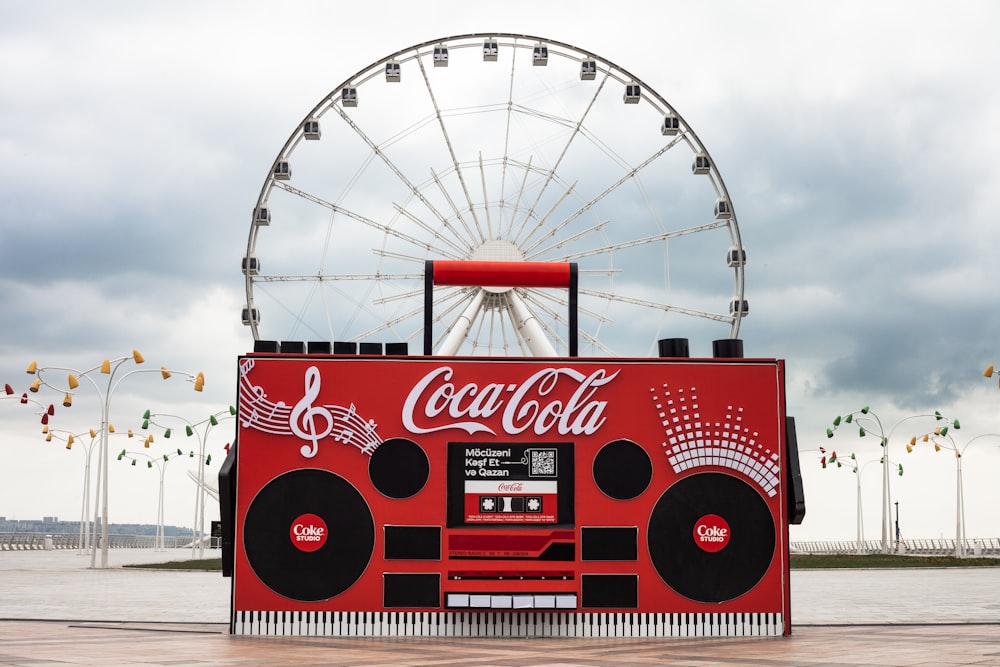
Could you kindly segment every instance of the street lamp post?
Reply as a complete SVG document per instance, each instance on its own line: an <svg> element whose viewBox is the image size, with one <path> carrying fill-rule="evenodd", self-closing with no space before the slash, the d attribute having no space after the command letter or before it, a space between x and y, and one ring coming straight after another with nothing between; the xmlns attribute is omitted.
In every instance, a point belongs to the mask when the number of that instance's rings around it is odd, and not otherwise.
<svg viewBox="0 0 1000 667"><path fill-rule="evenodd" d="M953 452L956 464L956 534L954 555L957 559L966 556L966 543L962 465L964 454L973 443L983 438L992 437L1000 438L1000 434L983 434L973 437L963 445L959 445L954 439L947 426L911 438L906 450L910 452L921 442L928 442L933 444L935 452L945 449ZM956 429L960 428L958 420L954 420L953 425Z"/></svg>
<svg viewBox="0 0 1000 667"><path fill-rule="evenodd" d="M61 391L45 379L45 374L55 371L63 371L68 373L67 379L68 389L65 394L63 405L69 407L72 403L73 390L79 386L81 379L86 379L97 393L101 406L100 450L98 470L98 490L100 494L101 528L100 550L101 554L101 568L109 568L108 511L108 487L109 457L108 444L110 403L115 390L128 377L138 373L159 372L165 381L173 374L164 367L158 369L137 369L126 372L116 380L115 377L121 365L130 360L137 364L144 363L144 358L138 350L133 350L131 354L112 360L106 359L98 366L82 371L66 367L39 367L35 361L31 362L26 371L37 377L28 390L36 393L42 385ZM202 391L204 381L203 375L199 373L197 377L186 373L181 373L194 382L194 390ZM96 568L97 540L91 546L91 567ZM99 373L108 376L105 383L99 384L92 375Z"/></svg>
<svg viewBox="0 0 1000 667"><path fill-rule="evenodd" d="M157 535L156 539L157 549L161 551L165 551L165 537L164 533L165 515L165 496L164 492L165 486L164 482L167 465L172 459L183 454L181 449L163 454L160 458L143 452L134 452L124 449L117 455L117 460L129 460L134 467L139 457L146 459L147 468L157 467L159 475L159 481L157 515Z"/></svg>
<svg viewBox="0 0 1000 667"><path fill-rule="evenodd" d="M198 456L198 471L196 484L195 511L193 527L192 557L202 558L204 554L205 474L205 467L211 463L211 454L205 454L210 430L219 424L221 420L234 418L237 412L233 405L226 410L217 412L198 422L192 422L178 415L155 413L148 410L144 413L142 428L148 428L151 424L164 429L164 437L170 438L171 429L156 420L172 419L184 425L186 437L196 437L198 445L198 453L191 452L191 457Z"/></svg>
<svg viewBox="0 0 1000 667"><path fill-rule="evenodd" d="M859 437L864 437L870 433L878 435L883 452L881 459L883 476L882 499L882 533L881 538L882 552L886 554L890 553L890 511L891 505L890 472L891 464L889 456L888 447L891 438L896 429L903 423L914 419L935 417L935 414L923 414L906 417L895 423L887 434L878 415L870 410L869 406L865 406L859 410L850 413L843 417L837 416L834 420L832 426L826 430L827 438L832 438L835 432L841 425L854 423L859 428ZM899 465L899 472L902 473L902 467ZM937 413L938 419L941 414Z"/></svg>
<svg viewBox="0 0 1000 667"><path fill-rule="evenodd" d="M825 448L820 447L819 451L824 454L820 461L823 468L834 465L840 470L846 465L848 470L855 474L856 488L856 554L861 555L865 552L864 543L863 513L862 500L862 479L865 468L874 463L882 463L881 459L873 459L859 465L856 455L852 453L845 464L843 457L839 457L834 450L828 457ZM903 474L902 465L898 469L899 476Z"/></svg>
<svg viewBox="0 0 1000 667"><path fill-rule="evenodd" d="M49 418L54 415L55 409L53 404L46 405L28 396L27 391L18 397L10 384L5 384L4 393L0 396L0 400L17 400L22 404L32 404L41 408L42 412L36 413L41 417L40 421L43 426L42 432L46 435L46 440L51 442L52 436L49 427ZM87 450L87 466L85 471L84 490L84 502L81 516L79 544L82 553L83 545L85 538L84 528L87 509L86 503L89 486L89 472L90 450L93 444L93 437L90 446ZM68 435L67 449L71 448L74 435Z"/></svg>
<svg viewBox="0 0 1000 667"><path fill-rule="evenodd" d="M65 449L70 450L77 439L83 441L88 434L91 441L84 447L85 460L83 487L81 506L80 537L80 553L90 549L92 545L97 543L97 508L99 504L99 493L94 502L95 512L92 520L89 519L90 513L90 505L91 459L95 445L99 442L97 433L93 428L86 432L75 434L59 429L50 429L46 427L42 432L46 434L46 442L52 441L54 437L65 442ZM108 428L109 435L117 435L114 426L109 423ZM130 428L125 435L129 438L135 437Z"/></svg>
<svg viewBox="0 0 1000 667"><path fill-rule="evenodd" d="M88 549L91 542L90 532L92 527L96 528L96 523L90 523L88 518L90 510L89 501L91 491L90 487L91 475L91 459L94 448L98 441L97 434L94 429L76 434L59 429L51 429L47 428L42 430L45 432L47 442L57 438L66 442L65 449L72 449L74 442L78 439L82 440L88 433L91 441L82 448L85 456L81 503L81 514L79 530L78 554L82 554Z"/></svg>
<svg viewBox="0 0 1000 667"><path fill-rule="evenodd" d="M901 536L899 520L899 502L898 500L894 503L896 512L895 527L895 541L897 552L898 550Z"/></svg>

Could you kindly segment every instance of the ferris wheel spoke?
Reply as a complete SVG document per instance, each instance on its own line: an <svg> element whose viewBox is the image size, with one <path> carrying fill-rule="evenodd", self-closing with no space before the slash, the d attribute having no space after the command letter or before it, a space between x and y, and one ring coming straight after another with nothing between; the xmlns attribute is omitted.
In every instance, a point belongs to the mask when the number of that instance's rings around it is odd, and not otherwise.
<svg viewBox="0 0 1000 667"><path fill-rule="evenodd" d="M513 231L516 223L516 219L521 209L522 204L527 187L528 177L532 170L532 162L533 158L529 157L528 162L523 164L505 158L504 163L504 174L508 166L516 166L522 168L522 178L515 198L515 202L509 217L509 223L507 232L504 237L512 241L516 238ZM503 182L506 183L506 177Z"/></svg>
<svg viewBox="0 0 1000 667"><path fill-rule="evenodd" d="M341 117L369 147L372 152L386 165L417 199L421 201L435 217L443 223L446 219L406 176L385 153L346 113L341 107L335 106L335 110Z"/></svg>
<svg viewBox="0 0 1000 667"><path fill-rule="evenodd" d="M390 331L397 325L402 323L422 312L422 308L417 308L388 320L359 334L354 338L359 341L367 339L384 331Z"/></svg>
<svg viewBox="0 0 1000 667"><path fill-rule="evenodd" d="M376 319L381 319L381 314L372 307L370 296L376 285L374 281L367 284L367 288L361 297L339 288L335 282L326 281L332 292L338 296L345 302L355 307L342 328L350 327L362 312ZM329 322L329 330L334 332L334 327L330 317L331 310L324 296L323 300L325 313ZM347 309L339 308L337 310L344 311ZM317 285L325 284L318 281Z"/></svg>
<svg viewBox="0 0 1000 667"><path fill-rule="evenodd" d="M434 315L433 320L435 324L441 324L460 308L466 306L477 297L477 293L481 291L480 288L471 289L465 288L460 289L450 288L445 290L443 296L434 297ZM450 328L441 329L437 327L440 331L434 342L434 348L439 349L450 333ZM443 309L438 306L451 300L449 305Z"/></svg>
<svg viewBox="0 0 1000 667"><path fill-rule="evenodd" d="M373 254L383 259L393 259L418 264L422 267L427 259L425 257L402 253L393 252L381 249L372 249ZM420 277L424 276L420 273Z"/></svg>
<svg viewBox="0 0 1000 667"><path fill-rule="evenodd" d="M508 215L509 224L507 234L503 233L506 196L508 176L508 172L510 165L510 148L512 115L512 109L514 101L514 91L516 58L511 58L510 69L507 78L503 132L499 201L501 205L498 226L499 238L511 239L510 231L513 227L516 215L525 191L527 175L525 172L513 206ZM533 158L529 157L529 162Z"/></svg>
<svg viewBox="0 0 1000 667"><path fill-rule="evenodd" d="M487 180L481 150L478 155L478 162L480 175L484 213L486 220L488 238L493 238L490 200L490 196L487 185Z"/></svg>
<svg viewBox="0 0 1000 667"><path fill-rule="evenodd" d="M717 220L707 224L658 234L630 241L607 245L599 248L566 254L553 261L567 261L606 254L616 251L658 242L677 237L718 228L729 224L724 220Z"/></svg>
<svg viewBox="0 0 1000 667"><path fill-rule="evenodd" d="M567 304L567 300L559 298L558 293L550 290L532 290L531 293L534 299L541 300L550 303L558 305L561 310L547 310L551 313L557 313L561 320L565 315ZM578 304L577 309L577 313L601 324L612 323L612 319L584 306Z"/></svg>
<svg viewBox="0 0 1000 667"><path fill-rule="evenodd" d="M399 325L409 321L422 323L422 318L424 310L422 298L420 303L409 310L390 318L385 322L369 329L356 336L355 340L361 340L384 331L393 330ZM458 305L462 302L463 291L456 289L451 289L435 297L434 304L438 307L450 300L458 299ZM399 337L403 340L410 341L422 332L420 327L415 327L413 331ZM455 309L457 305L456 303L443 311L442 318ZM392 299L374 299L372 303L379 304ZM422 297L422 289L419 294Z"/></svg>
<svg viewBox="0 0 1000 667"><path fill-rule="evenodd" d="M478 234L475 234L470 228L455 203L452 197L434 169L431 170L432 179L451 208L456 218L462 225L471 239L473 239L473 244L485 240L481 230L478 225L478 220L475 220ZM461 174L460 170L456 165L456 171Z"/></svg>
<svg viewBox="0 0 1000 667"><path fill-rule="evenodd" d="M435 290L433 300L435 316L433 321L439 325L452 313L475 296L475 291L480 288L463 288L447 287L449 288ZM442 309L441 306L449 304Z"/></svg>
<svg viewBox="0 0 1000 667"><path fill-rule="evenodd" d="M498 323L491 328L491 332L498 330L502 348L506 354L514 344L522 356L527 356L530 350L527 346L525 339L518 326L518 322L513 314L513 307L510 301L510 292L501 295L502 308L498 309L491 317ZM495 344L491 333L490 345ZM513 339L513 344L508 338L509 334Z"/></svg>
<svg viewBox="0 0 1000 667"><path fill-rule="evenodd" d="M344 281L409 281L423 279L423 273L400 273L396 274L380 273L373 274L315 274L293 275L276 275L272 274L255 276L253 280L253 284L273 282L303 282Z"/></svg>
<svg viewBox="0 0 1000 667"><path fill-rule="evenodd" d="M476 331L475 335L471 337L471 345L474 354L481 345L480 341L485 340L487 349L492 349L494 346L493 336L495 329L493 325L496 313L494 311L490 311L489 315L485 317L480 317L475 321Z"/></svg>
<svg viewBox="0 0 1000 667"><path fill-rule="evenodd" d="M666 311L722 322L731 322L734 317L725 315L658 302L635 298L609 292L585 289L580 289L578 293L620 303L635 305L657 310Z"/></svg>
<svg viewBox="0 0 1000 667"><path fill-rule="evenodd" d="M321 336L323 335L307 322L304 321L301 314L301 308L305 308L307 304L311 302L318 284L318 283L310 288L302 305L298 313L291 308L282 300L277 297L261 286L258 287L258 292L269 298L282 311L293 319L295 326L292 332L293 334L299 326L303 326L312 333Z"/></svg>
<svg viewBox="0 0 1000 667"><path fill-rule="evenodd" d="M609 347L599 340L599 338L588 331L582 331L577 335L593 348L599 351L606 356L616 356L615 352Z"/></svg>
<svg viewBox="0 0 1000 667"><path fill-rule="evenodd" d="M573 235L535 252L535 248L545 240L554 236L555 232L551 232L530 247L524 250L525 256L530 259L534 258L547 256L548 254L565 246L580 240L592 234L601 232L607 226L610 221L605 220L583 230Z"/></svg>
<svg viewBox="0 0 1000 667"><path fill-rule="evenodd" d="M444 255L444 250L434 250L443 256L454 258L466 256L471 249L470 245L463 247L449 240L436 230L401 205L394 203L394 208L398 213L417 225L426 232L431 235L431 238L442 241L453 249L453 254ZM410 240L411 244L417 247L422 247L427 250L435 249L426 242L414 238ZM444 225L446 229L454 230L447 222Z"/></svg>
<svg viewBox="0 0 1000 667"><path fill-rule="evenodd" d="M673 141L669 142L656 151L640 164L630 169L607 188L596 196L585 203L560 224L564 225L568 224L590 209L599 202L625 183L634 178L641 172L676 145L681 140L676 137ZM529 240L530 236L519 239L519 244L523 245Z"/></svg>
<svg viewBox="0 0 1000 667"><path fill-rule="evenodd" d="M601 343L598 338L585 329L581 328L578 332L578 337L585 343L602 352L607 356L616 356L612 350L607 346ZM602 324L613 323L612 319L597 314L587 309L581 308L577 311L582 315L590 315ZM537 304L555 319L561 323L568 325L565 315L542 304ZM539 294L544 295L544 292L539 292L536 296Z"/></svg>
<svg viewBox="0 0 1000 667"><path fill-rule="evenodd" d="M538 206L570 148L583 129L583 124L601 93L607 80L607 71L591 97L580 117L573 126L573 130L567 138L561 152L553 165L549 169L544 182L540 188L529 210L533 210ZM575 187L576 183L559 198L559 204ZM520 236L528 219L527 215L522 223L522 227L516 236ZM526 238L532 237L530 233ZM557 122L562 121L560 118Z"/></svg>
<svg viewBox="0 0 1000 667"><path fill-rule="evenodd" d="M363 312L378 319L379 315L368 305L370 301L370 296L377 283L376 281L370 281L365 283L366 289L360 298L353 297L343 290L338 288L336 282L330 283L334 286L332 291L348 301L354 304L355 308L348 318L344 326L349 327L356 321L359 314ZM331 314L331 304L327 302L325 292L321 292L324 308L324 312L326 316L328 330L333 331L334 329L333 320Z"/></svg>
<svg viewBox="0 0 1000 667"><path fill-rule="evenodd" d="M372 302L378 305L387 305L395 302L412 300L413 299L422 298L424 292L423 289L413 289L391 295L378 297Z"/></svg>
<svg viewBox="0 0 1000 667"><path fill-rule="evenodd" d="M533 235L538 230L543 228L551 217L554 212L575 189L577 182L574 182L570 187L565 189L561 196L556 200L547 213L539 218L534 227L527 236L524 237L525 241ZM561 223L563 224L553 226L545 238L550 238L562 230L568 222ZM521 228L515 236L521 236L537 202L537 199L531 210L526 214ZM534 245L523 250L525 254L529 253L541 240Z"/></svg>
<svg viewBox="0 0 1000 667"><path fill-rule="evenodd" d="M528 298L540 309L564 326L568 326L568 318L564 311L554 309L542 301L550 301L564 308L567 302L561 301L544 290L532 290ZM593 335L588 331L581 327L578 332L579 338L596 349L601 351L608 356L615 356L611 349L604 345ZM603 324L610 324L613 320L588 309L580 307L578 313L592 318ZM552 336L562 342L562 338L553 332ZM551 332L550 327L545 328Z"/></svg>
<svg viewBox="0 0 1000 667"><path fill-rule="evenodd" d="M378 222L349 209L345 208L304 191L279 180L276 185L289 193L326 208L334 212L355 220L383 233L407 242L417 247L429 248L428 242L401 232L383 223Z"/></svg>
<svg viewBox="0 0 1000 667"><path fill-rule="evenodd" d="M512 111L524 116L545 121L568 128L573 128L575 124L572 120L568 119L552 114L525 105L515 104L512 107Z"/></svg>
<svg viewBox="0 0 1000 667"><path fill-rule="evenodd" d="M474 226L479 233L479 242L484 240L481 229L472 199L464 177L464 173L455 155L453 144L429 79L422 59L418 59L419 68L423 77L426 89L434 110L440 129L457 177L467 202ZM466 222L456 209L456 214L464 227L468 227ZM446 195L450 203L452 198Z"/></svg>

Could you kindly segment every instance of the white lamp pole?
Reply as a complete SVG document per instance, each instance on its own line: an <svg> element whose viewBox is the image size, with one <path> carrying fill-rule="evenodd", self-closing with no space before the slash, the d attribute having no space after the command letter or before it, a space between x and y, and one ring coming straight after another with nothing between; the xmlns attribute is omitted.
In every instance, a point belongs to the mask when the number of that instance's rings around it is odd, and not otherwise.
<svg viewBox="0 0 1000 667"><path fill-rule="evenodd" d="M198 453L191 452L191 457L198 457L198 471L196 485L195 507L193 525L192 557L199 558L204 557L204 543L205 539L204 526L205 502L205 467L211 463L211 454L206 454L209 432L213 427L218 425L221 420L233 418L236 414L235 406L231 406L226 410L217 412L198 422L194 423L178 415L146 412L143 416L143 428L147 428L151 424L165 429L164 423L159 423L155 420L172 419L184 424L186 436L190 437L194 436L198 444ZM170 433L171 429L166 428L165 436Z"/></svg>
<svg viewBox="0 0 1000 667"><path fill-rule="evenodd" d="M983 438L992 437L1000 438L1000 434L982 434L974 437L961 446L956 442L946 427L910 439L910 444L907 448L909 452L919 442L931 442L934 446L936 452L945 449L954 453L956 464L956 534L954 555L957 559L967 556L965 547L966 543L963 476L962 471L962 460L967 449L975 442ZM954 425L958 428L958 421L954 420Z"/></svg>
<svg viewBox="0 0 1000 667"><path fill-rule="evenodd" d="M82 448L85 457L82 489L81 508L78 543L78 554L82 555L89 547L91 525L88 520L89 512L90 483L91 477L91 459L95 444L97 444L97 434L92 428L89 432L90 442ZM74 434L60 429L47 429L43 430L46 434L46 441L51 441L54 437L66 442L65 449L71 449L76 439L83 439L85 433ZM59 433L65 434L65 437L58 437Z"/></svg>
<svg viewBox="0 0 1000 667"><path fill-rule="evenodd" d="M829 465L834 465L838 468L846 467L855 475L856 487L856 553L861 556L864 552L864 539L862 493L862 477L865 468L874 463L882 463L882 459L873 459L859 465L856 455L852 453L845 464L843 457L838 457L834 451L829 457L825 456L826 450L822 447L817 450L824 454L821 463L825 469Z"/></svg>
<svg viewBox="0 0 1000 667"><path fill-rule="evenodd" d="M139 457L146 459L147 468L151 468L155 465L158 469L159 479L157 514L157 529L156 544L159 551L165 551L165 536L164 532L165 518L165 474L167 466L172 459L183 454L181 449L164 454L159 458L146 453L123 450L118 454L117 460L128 459L134 467Z"/></svg>
<svg viewBox="0 0 1000 667"><path fill-rule="evenodd" d="M138 369L124 373L116 382L115 377L121 365L131 359L137 364L144 363L144 358L138 350L133 350L132 354L112 360L104 360L100 365L84 371L66 367L40 367L33 361L28 365L27 373L37 375L29 390L38 391L40 384L57 389L45 380L44 374L53 371L64 371L68 373L68 383L69 391L65 394L64 406L69 407L72 403L72 391L78 387L80 378L86 378L93 387L101 402L100 457L98 471L98 491L100 495L101 529L100 547L101 555L101 568L109 568L108 509L109 486L108 481L109 461L108 441L109 429L109 418L111 399L118 386L128 377L137 373L160 372L164 380L169 378L172 372L163 367L159 369ZM186 373L181 373L194 382L195 391L201 391L204 383L203 375L199 373L197 377ZM96 567L97 539L91 546L91 568ZM99 385L92 375L98 371L107 376L107 382Z"/></svg>
<svg viewBox="0 0 1000 667"><path fill-rule="evenodd" d="M855 463L856 485L857 537L857 554L860 555L864 553L864 535L863 520L862 497L862 480L864 469L872 463L880 463L880 460L876 459L867 462L860 466Z"/></svg>
<svg viewBox="0 0 1000 667"><path fill-rule="evenodd" d="M860 410L850 413L844 417L836 416L832 428L827 428L827 436L832 438L836 430L843 424L855 423L859 430L859 437L864 437L869 434L878 436L883 451L881 459L883 476L882 493L882 534L881 538L882 552L886 554L891 553L891 506L890 469L892 465L889 456L888 446L894 432L900 425L913 419L926 418L940 419L940 414L923 414L906 417L900 420L886 433L881 421L876 413L870 411L870 407L866 406Z"/></svg>

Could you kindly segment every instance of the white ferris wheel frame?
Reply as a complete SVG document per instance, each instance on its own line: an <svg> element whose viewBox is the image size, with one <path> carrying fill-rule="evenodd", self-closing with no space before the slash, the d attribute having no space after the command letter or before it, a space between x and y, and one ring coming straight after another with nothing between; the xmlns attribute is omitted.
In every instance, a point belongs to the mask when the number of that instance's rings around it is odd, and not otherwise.
<svg viewBox="0 0 1000 667"><path fill-rule="evenodd" d="M685 144L701 168L694 173L705 176L715 193L715 217L706 223L688 225L576 252L561 259L571 260L612 254L634 247L669 243L673 239L722 228L728 231L727 263L733 278L728 314L631 294L589 289L581 279L580 293L620 305L718 322L728 338L738 338L741 319L749 311L744 296L744 268L746 257L731 199L714 161L691 127L669 103L638 77L605 59L570 44L536 36L504 33L472 33L427 41L399 50L348 77L310 110L282 146L270 168L255 205L243 265L247 296L242 318L256 340L262 339L261 315L255 290L276 283L314 283L318 285L389 279L381 271L382 261L396 259L424 262L435 255L402 257L387 248L387 241L419 246L429 238L449 255L439 259L533 261L539 246L571 243L598 233L606 221L576 229L572 224L619 187L633 179L673 148ZM486 201L487 177L482 154L478 166L458 158L449 129L449 110L439 108L427 67L447 66L449 56L464 49L482 47L484 61L490 60L490 44L497 50L524 50L533 58L532 65L547 65L549 59L560 58L580 63L580 78L599 79L601 86L619 85L625 91L624 104L641 103L653 108L664 119L658 143L645 160L628 166L601 191L583 195L570 214L529 234L531 245L493 237L493 221L489 222L491 235L474 248L460 241L443 239L447 234L487 237L485 224L477 218L477 211L489 218L492 202ZM381 261L374 272L264 273L257 255L261 231L270 226L269 200L278 190L327 211L328 215L378 231L383 237L382 248L371 248ZM388 86L410 67L420 68L434 112L428 123L437 126L452 161L450 177L459 185L448 193L441 176L431 169L433 183L449 204L447 211L431 201L425 184L418 184L392 157L393 142L378 142L351 114L367 86L376 86L383 75ZM407 231L403 224L372 219L349 202L322 196L296 186L290 172L298 147L319 136L319 121L327 117L344 124L370 151L369 160L382 163L397 178L412 199L405 206L393 201L397 220L417 231ZM434 354L459 355L485 320L500 321L500 336L513 333L514 342L503 340L503 349L527 356L559 356L553 324L565 322L557 305L565 301L550 295L539 301L527 287L467 286L433 300L442 332ZM576 123L577 127L554 165L543 168L522 164L524 175L545 179L523 220L546 221L569 198L575 184L560 183L557 171L570 143L578 138L588 112L578 118L554 120L563 125ZM406 340L415 341L428 326L413 309L348 338L357 340L389 330L406 320L418 321L420 326L407 332ZM393 280L411 281L419 288L425 278L419 265L413 264L413 271L392 273ZM616 354L587 332L581 332L582 340L603 354ZM542 194L552 182L563 190L541 209ZM491 331L486 353L495 355L500 347ZM416 289L398 297L378 296L381 303L416 295ZM616 274L622 268L590 269L591 274ZM482 179L483 201L475 199L476 180ZM584 311L583 315L600 320L601 315ZM509 108L518 104L513 98L506 99ZM515 162L505 152L503 162ZM328 339L337 337L331 325ZM368 306L355 304L358 311Z"/></svg>

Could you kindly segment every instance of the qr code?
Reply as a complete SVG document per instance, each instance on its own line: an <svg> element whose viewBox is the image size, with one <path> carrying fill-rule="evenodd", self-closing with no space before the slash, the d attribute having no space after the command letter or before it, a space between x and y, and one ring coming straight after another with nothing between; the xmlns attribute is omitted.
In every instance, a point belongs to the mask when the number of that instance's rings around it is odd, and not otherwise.
<svg viewBox="0 0 1000 667"><path fill-rule="evenodd" d="M529 476L556 476L556 451L552 449L532 449L530 452L530 463Z"/></svg>

